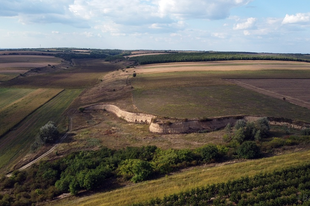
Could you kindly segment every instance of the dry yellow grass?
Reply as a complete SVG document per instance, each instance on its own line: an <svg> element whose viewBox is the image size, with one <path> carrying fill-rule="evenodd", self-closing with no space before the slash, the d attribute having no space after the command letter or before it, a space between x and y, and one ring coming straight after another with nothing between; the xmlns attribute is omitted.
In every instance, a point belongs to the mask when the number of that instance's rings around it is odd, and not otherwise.
<svg viewBox="0 0 310 206"><path fill-rule="evenodd" d="M28 115L42 105L58 94L63 90L61 89L38 89L17 100L7 105L0 110L0 126L1 124L0 132L0 136L7 132L11 128L18 123Z"/></svg>
<svg viewBox="0 0 310 206"><path fill-rule="evenodd" d="M112 191L79 198L73 198L70 200L63 200L57 203L60 205L73 205L94 206L103 205L101 206L114 205L128 205L139 202L148 200L157 197L161 198L167 195L169 195L194 188L204 186L215 183L220 183L239 178L243 176L253 176L262 172L271 172L275 170L299 165L303 163L309 163L310 151L306 151L304 152L299 152L261 159L226 165L220 164L215 167L208 165L193 168L168 176L155 180L148 181L132 185Z"/></svg>
<svg viewBox="0 0 310 206"><path fill-rule="evenodd" d="M154 73L173 72L196 71L241 71L270 70L301 70L310 70L310 64L303 62L296 62L274 61L267 61L259 60L255 61L253 60L245 61L238 60L234 61L225 61L203 62L182 62L153 64L140 66L135 69L136 73Z"/></svg>

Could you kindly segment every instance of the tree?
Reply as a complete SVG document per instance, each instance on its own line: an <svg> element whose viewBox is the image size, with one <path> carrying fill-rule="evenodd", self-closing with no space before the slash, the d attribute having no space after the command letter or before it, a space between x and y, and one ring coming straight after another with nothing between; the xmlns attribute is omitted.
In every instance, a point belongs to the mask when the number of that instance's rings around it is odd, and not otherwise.
<svg viewBox="0 0 310 206"><path fill-rule="evenodd" d="M59 132L54 122L50 121L49 122L40 128L39 135L40 139L44 144L48 143L52 143L56 141L58 138Z"/></svg>
<svg viewBox="0 0 310 206"><path fill-rule="evenodd" d="M268 137L270 134L270 125L268 120L265 116L264 118L261 118L256 121L255 122L255 128L258 130L260 130L260 134L262 138Z"/></svg>
<svg viewBox="0 0 310 206"><path fill-rule="evenodd" d="M152 165L149 162L138 159L127 159L122 162L119 168L119 174L126 176L132 176L131 181L135 183L138 182L140 182L148 178L149 176L153 171Z"/></svg>
<svg viewBox="0 0 310 206"><path fill-rule="evenodd" d="M237 154L242 158L249 159L257 158L260 154L260 150L258 146L257 146L255 142L251 141L245 141L247 142L243 142L237 150Z"/></svg>
<svg viewBox="0 0 310 206"><path fill-rule="evenodd" d="M217 160L221 156L219 152L217 147L214 145L208 145L204 147L201 150L201 154L204 161L209 162L213 160Z"/></svg>
<svg viewBox="0 0 310 206"><path fill-rule="evenodd" d="M240 120L237 120L234 126L234 129L239 130L237 129L244 128L246 125L246 121L242 119L238 119Z"/></svg>

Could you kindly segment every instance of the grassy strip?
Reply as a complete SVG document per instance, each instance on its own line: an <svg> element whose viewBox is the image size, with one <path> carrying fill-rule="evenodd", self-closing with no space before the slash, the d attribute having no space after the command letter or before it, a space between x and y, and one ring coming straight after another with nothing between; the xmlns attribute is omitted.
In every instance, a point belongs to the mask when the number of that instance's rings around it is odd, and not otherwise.
<svg viewBox="0 0 310 206"><path fill-rule="evenodd" d="M0 136L1 136L7 132L14 126L17 124L32 112L45 103L62 91L62 89L37 89L18 100L17 100L0 111L0 126L1 124L0 132Z"/></svg>
<svg viewBox="0 0 310 206"><path fill-rule="evenodd" d="M226 182L229 180L234 180L244 176L253 176L256 174L263 172L263 173L281 169L300 165L304 163L309 163L310 151L305 151L267 158L249 161L233 164L215 167L205 166L193 168L180 173L164 177L160 179L144 182L108 192L102 193L80 198L74 198L70 200L63 200L57 203L60 205L85 205L89 206L96 205L126 205L149 200L149 199L157 197L162 198L166 195L169 195L192 189L210 184Z"/></svg>
<svg viewBox="0 0 310 206"><path fill-rule="evenodd" d="M57 123L61 122L65 117L61 115L69 106L74 99L80 94L82 90L64 90L64 91L38 109L24 120L18 126L15 130L10 132L2 138L0 140L0 171L10 171L6 166L11 166L15 164L19 157L23 156L29 151L29 147L34 140L36 135L38 132L40 127L47 123L49 121L53 121ZM58 125L58 127L63 127L66 125Z"/></svg>
<svg viewBox="0 0 310 206"><path fill-rule="evenodd" d="M4 88L0 88L0 110L1 110L5 107L6 107L10 104L25 96L29 94L29 93L34 91L34 89L26 89L18 88L20 89Z"/></svg>

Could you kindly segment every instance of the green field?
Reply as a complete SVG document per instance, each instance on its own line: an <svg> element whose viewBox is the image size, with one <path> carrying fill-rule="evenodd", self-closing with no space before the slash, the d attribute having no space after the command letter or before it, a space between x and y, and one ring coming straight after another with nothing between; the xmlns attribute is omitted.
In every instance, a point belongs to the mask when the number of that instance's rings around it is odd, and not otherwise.
<svg viewBox="0 0 310 206"><path fill-rule="evenodd" d="M7 104L2 106L0 110L0 126L1 124L0 133L0 137L8 131L36 109L44 104L52 98L62 91L62 89L37 89L16 100L19 92L17 92L17 95L12 95L12 97L7 97L15 91L11 91L0 93L0 98L5 101L0 101L0 104ZM27 93L27 89L26 91L25 93ZM12 89L15 90L17 89Z"/></svg>
<svg viewBox="0 0 310 206"><path fill-rule="evenodd" d="M310 71L287 71L283 72L269 71L254 71L250 72L242 71L232 71L230 72L182 72L151 74L141 74L132 80L133 87L135 88L133 92L133 98L135 106L141 111L147 113L163 116L182 118L197 118L236 115L252 115L276 117L283 117L310 122L310 111L305 108L291 104L287 102L267 96L258 93L232 84L220 78L234 78L262 77L267 76L270 78L275 77L282 78L285 76L292 76L299 77L309 75Z"/></svg>
<svg viewBox="0 0 310 206"><path fill-rule="evenodd" d="M182 172L178 173L155 180L147 181L111 191L83 197L69 199L58 202L58 205L74 205L95 206L99 205L104 206L111 205L129 205L135 203L149 200L156 197L162 198L166 196L199 187L206 186L209 184L213 184L226 182L229 180L234 180L246 176L253 176L260 173L272 172L272 171L300 165L304 163L309 163L310 155L310 151L300 152L267 158L243 162L234 164L224 165L219 164L218 166L214 167L208 165L189 169Z"/></svg>
<svg viewBox="0 0 310 206"><path fill-rule="evenodd" d="M8 171L7 165L12 166L18 159L16 158L26 154L29 152L29 147L34 141L36 135L41 127L49 121L53 121L57 123L63 122L63 118L66 118L62 114L69 106L76 97L80 94L82 90L65 90L38 109L24 120L12 131L0 139L0 165L1 171ZM63 128L67 125L57 125Z"/></svg>

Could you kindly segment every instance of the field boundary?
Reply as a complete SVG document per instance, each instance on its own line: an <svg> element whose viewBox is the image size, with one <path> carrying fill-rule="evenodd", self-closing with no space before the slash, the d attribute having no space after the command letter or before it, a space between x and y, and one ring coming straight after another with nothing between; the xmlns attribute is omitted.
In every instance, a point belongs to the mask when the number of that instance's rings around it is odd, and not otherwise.
<svg viewBox="0 0 310 206"><path fill-rule="evenodd" d="M60 91L52 97L47 101L32 111L30 113L24 117L10 128L5 132L1 135L0 134L0 138L1 138L8 134L12 129L16 127L28 117L31 115L46 104L52 100L65 90L66 89L63 89Z"/></svg>
<svg viewBox="0 0 310 206"><path fill-rule="evenodd" d="M275 92L273 91L268 90L251 85L240 81L237 80L239 79L225 79L225 80L233 83L244 88L249 89L268 96L275 98L284 100L296 105L310 109L310 103L293 97L287 95L283 95Z"/></svg>

